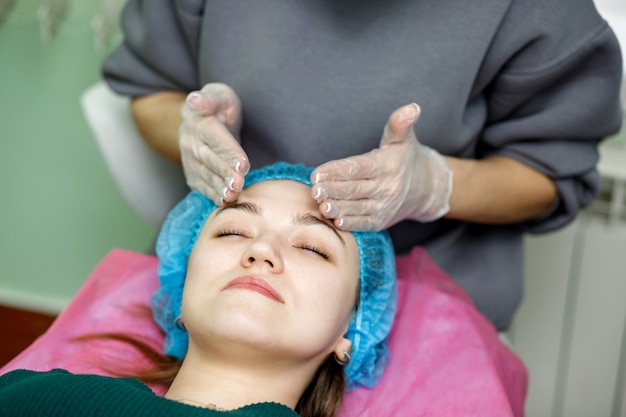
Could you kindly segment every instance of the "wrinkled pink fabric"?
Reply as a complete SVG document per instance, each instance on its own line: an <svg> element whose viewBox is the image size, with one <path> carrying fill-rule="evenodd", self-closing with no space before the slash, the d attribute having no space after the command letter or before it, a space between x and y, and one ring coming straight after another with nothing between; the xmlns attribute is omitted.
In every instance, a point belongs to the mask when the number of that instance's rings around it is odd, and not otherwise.
<svg viewBox="0 0 626 417"><path fill-rule="evenodd" d="M143 340L152 341L151 345L155 346L163 337L159 329L149 317L137 314L136 306L148 306L151 294L156 291L158 280L156 273L158 261L156 257L123 250L114 249L96 267L65 309L61 313L46 332L0 370L0 374L19 368L44 371L56 368L61 368L76 373L108 374L100 368L103 360L114 360L120 352L119 359L128 359L128 363L146 363L140 354L124 343L110 340L92 340L85 342L76 342L71 339L81 336L106 332L131 333L141 336Z"/></svg>
<svg viewBox="0 0 626 417"><path fill-rule="evenodd" d="M522 416L528 381L526 368L518 357L500 341L496 330L474 307L467 295L433 263L423 249L415 248L408 257L398 257L398 312L390 338L391 359L381 382L372 390L361 388L346 395L340 417L395 416L464 416L496 417ZM119 332L137 335L153 346L159 347L163 339L162 333L149 317L136 314L136 305L147 306L158 283L156 273L157 259L152 256L117 249L110 252L96 268L70 303L45 334L0 370L0 374L19 368L45 371L54 368L63 368L75 373L109 374L102 367L104 363L148 365L142 355L124 343L100 339L76 342L72 338L97 332ZM152 387L159 394L163 388Z"/></svg>
<svg viewBox="0 0 626 417"><path fill-rule="evenodd" d="M398 289L398 310L389 340L391 355L389 364L379 384L372 390L360 388L346 396L341 417L356 416L430 416L522 417L529 376L523 363L500 339L495 328L475 307L467 294L431 260L423 248L415 248L408 257L397 257Z"/></svg>

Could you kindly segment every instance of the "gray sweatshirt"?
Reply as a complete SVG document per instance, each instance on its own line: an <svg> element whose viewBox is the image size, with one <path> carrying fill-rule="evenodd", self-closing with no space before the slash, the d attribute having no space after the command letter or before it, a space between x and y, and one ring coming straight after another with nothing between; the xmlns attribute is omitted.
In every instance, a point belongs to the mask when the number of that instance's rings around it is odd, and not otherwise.
<svg viewBox="0 0 626 417"><path fill-rule="evenodd" d="M276 161L300 162L312 166L335 159L368 152L378 146L387 117L400 105L416 101L423 110L415 129L420 141L446 155L477 159L496 154L514 158L552 177L558 188L558 200L544 217L517 224L497 226L442 220L431 223L403 222L390 229L399 255L418 245L424 246L436 262L470 294L479 309L501 330L508 327L522 294L523 232L542 233L566 225L598 193L597 144L602 138L619 130L622 117L619 99L622 61L617 40L590 0L384 0L249 0L129 0L123 14L124 41L104 60L104 77L111 87L124 95L139 96L165 90L190 92L209 82L223 82L234 88L243 102L242 144L255 168Z"/></svg>

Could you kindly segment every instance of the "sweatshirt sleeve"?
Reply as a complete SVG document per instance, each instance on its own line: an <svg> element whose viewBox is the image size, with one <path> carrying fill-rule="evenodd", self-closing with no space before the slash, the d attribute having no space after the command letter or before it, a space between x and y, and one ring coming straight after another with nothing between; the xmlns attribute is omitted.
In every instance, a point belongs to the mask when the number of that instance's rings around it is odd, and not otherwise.
<svg viewBox="0 0 626 417"><path fill-rule="evenodd" d="M592 202L599 192L600 178L596 166L599 156L597 146L602 139L619 131L623 115L620 103L620 86L622 75L622 60L618 42L610 27L595 11L591 1L572 0L571 18L567 22L555 20L563 13L552 13L544 7L538 7L538 15L523 16L536 23L532 34L526 25L525 32L514 39L510 38L495 47L517 51L502 68L492 84L489 93L489 123L483 134L481 156L497 154L514 158L542 172L554 181L558 190L558 200L547 214L540 218L521 224L525 231L538 233L555 229L569 223L582 208ZM509 20L512 25L522 17L513 10Z"/></svg>
<svg viewBox="0 0 626 417"><path fill-rule="evenodd" d="M161 91L179 91L188 92L198 88L197 60L201 25L204 8L204 0L129 0L124 7L121 18L123 41L105 59L102 69L104 79L114 91L124 95L139 96Z"/></svg>

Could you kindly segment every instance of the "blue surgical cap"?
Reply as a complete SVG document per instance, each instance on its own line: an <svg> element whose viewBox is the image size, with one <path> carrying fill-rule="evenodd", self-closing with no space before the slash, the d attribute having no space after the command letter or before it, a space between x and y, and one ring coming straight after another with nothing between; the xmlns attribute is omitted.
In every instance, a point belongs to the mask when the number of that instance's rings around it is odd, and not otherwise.
<svg viewBox="0 0 626 417"><path fill-rule="evenodd" d="M358 247L360 260L360 301L346 335L352 342L351 362L345 368L347 389L351 390L359 386L373 387L381 377L389 358L387 339L394 318L396 306L396 287L395 258L390 236L385 232L353 232ZM156 250L159 261L158 271L160 286L152 298L152 307L154 319L165 333L164 352L181 360L186 354L188 344L188 334L176 326L175 321L181 314L182 293L185 280L188 258L206 219L217 206L214 202L197 191L192 191L171 211L163 225L157 241ZM267 180L292 180L311 186L310 176L313 170L302 165L294 165L280 162L251 172L246 176L245 187Z"/></svg>

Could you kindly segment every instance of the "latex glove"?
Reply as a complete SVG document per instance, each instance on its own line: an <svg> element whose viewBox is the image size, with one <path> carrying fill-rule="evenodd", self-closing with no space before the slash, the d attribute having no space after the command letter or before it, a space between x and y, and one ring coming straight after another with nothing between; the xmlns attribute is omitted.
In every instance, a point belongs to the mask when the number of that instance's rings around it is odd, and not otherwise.
<svg viewBox="0 0 626 417"><path fill-rule="evenodd" d="M179 130L179 142L182 164L188 186L192 189L200 191L219 205L234 201L244 185L244 178L250 167L248 158L237 139L240 133L242 120L240 99L229 86L219 83L211 83L206 85L199 91L190 92L181 111L183 121Z"/></svg>
<svg viewBox="0 0 626 417"><path fill-rule="evenodd" d="M437 151L419 143L413 129L421 111L417 104L409 104L398 109L391 114L385 127L379 148L365 154L325 163L314 170L311 176L313 184L312 195L319 205L320 212L329 219L333 219L336 227L346 230L380 230L385 229L405 219L427 222L435 220L445 215L449 210L449 201L452 190L452 173L444 159Z"/></svg>

